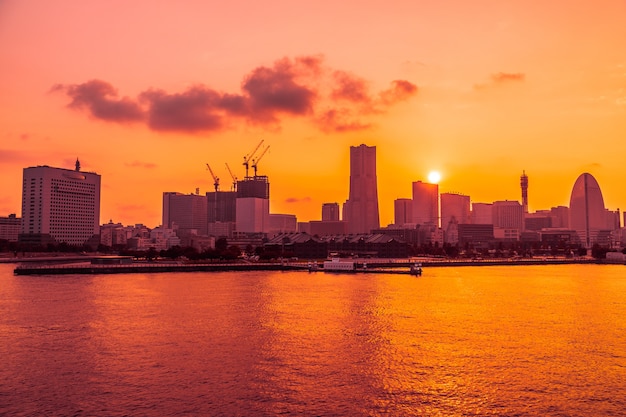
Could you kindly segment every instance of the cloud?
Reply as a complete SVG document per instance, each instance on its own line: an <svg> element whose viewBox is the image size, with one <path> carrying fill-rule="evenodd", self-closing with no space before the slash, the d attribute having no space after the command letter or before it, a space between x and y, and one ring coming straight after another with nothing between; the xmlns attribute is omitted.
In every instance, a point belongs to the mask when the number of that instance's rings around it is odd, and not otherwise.
<svg viewBox="0 0 626 417"><path fill-rule="evenodd" d="M68 85L58 84L52 87L51 92L63 92L72 99L67 107L78 110L86 110L95 118L107 121L122 123L135 122L144 119L144 114L138 103L127 97L118 98L117 90L110 84L104 81L98 80L91 80L82 84Z"/></svg>
<svg viewBox="0 0 626 417"><path fill-rule="evenodd" d="M141 168L152 169L157 167L157 164L152 163L148 162L144 162L136 161L135 159L135 161L128 163L123 164L127 167L134 168Z"/></svg>
<svg viewBox="0 0 626 417"><path fill-rule="evenodd" d="M491 76L491 80L496 83L502 83L511 82L524 81L525 79L525 74L521 73L508 73L500 72Z"/></svg>
<svg viewBox="0 0 626 417"><path fill-rule="evenodd" d="M312 201L311 197L307 197L301 198L290 197L285 200L286 203L307 203Z"/></svg>
<svg viewBox="0 0 626 417"><path fill-rule="evenodd" d="M110 83L100 80L91 80L82 84L56 84L50 91L63 93L70 98L69 108L87 113L94 118L107 122L122 123L142 122L153 131L197 134L232 129L243 122L274 130L278 129L284 120L295 117L307 120L325 132L342 132L367 129L373 125L371 121L363 122L358 118L383 114L392 106L415 95L418 90L417 86L405 80L394 80L388 90L373 92L368 82L356 75L326 67L322 56L304 56L292 59L286 58L279 59L270 66L259 66L244 76L240 92L221 92L202 84L193 85L182 92L170 92L157 88L149 88L139 94L136 99L119 96L117 91Z"/></svg>
<svg viewBox="0 0 626 417"><path fill-rule="evenodd" d="M474 89L478 91L496 88L500 86L511 85L520 83L525 81L526 77L525 73L512 73L500 72L491 75L489 81L484 83L474 85Z"/></svg>

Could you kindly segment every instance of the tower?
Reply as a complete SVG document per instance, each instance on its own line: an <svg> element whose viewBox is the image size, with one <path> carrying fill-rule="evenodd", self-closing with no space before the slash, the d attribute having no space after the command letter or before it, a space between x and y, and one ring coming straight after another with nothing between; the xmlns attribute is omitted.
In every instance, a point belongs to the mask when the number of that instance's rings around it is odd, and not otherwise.
<svg viewBox="0 0 626 417"><path fill-rule="evenodd" d="M520 178L520 184L521 188L522 200L523 211L525 214L528 213L528 177L525 173L523 170L523 174Z"/></svg>
<svg viewBox="0 0 626 417"><path fill-rule="evenodd" d="M101 178L99 174L80 171L80 164L77 159L74 170L44 166L24 168L23 173L22 212L22 226L19 240L25 243L44 245L48 243L65 243L78 246L86 244L93 246L99 242L100 198Z"/></svg>
<svg viewBox="0 0 626 417"><path fill-rule="evenodd" d="M322 221L339 221L339 204L337 203L324 203L322 206Z"/></svg>
<svg viewBox="0 0 626 417"><path fill-rule="evenodd" d="M376 146L371 147L362 144L357 147L350 147L350 187L348 200L344 203L343 210L343 220L347 222L348 234L370 233L372 229L380 228L377 189L376 164Z"/></svg>

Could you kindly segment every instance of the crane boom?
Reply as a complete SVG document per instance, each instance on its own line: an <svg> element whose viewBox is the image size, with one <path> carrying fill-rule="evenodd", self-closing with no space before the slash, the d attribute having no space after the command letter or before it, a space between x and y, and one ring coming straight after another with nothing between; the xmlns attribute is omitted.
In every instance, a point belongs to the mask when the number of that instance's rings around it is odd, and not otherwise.
<svg viewBox="0 0 626 417"><path fill-rule="evenodd" d="M219 188L219 178L216 176L208 163L206 163L207 168L209 171L212 177L213 177L215 190L217 192Z"/></svg>
<svg viewBox="0 0 626 417"><path fill-rule="evenodd" d="M244 156L244 160L243 164L245 167L246 173L245 171L245 176L248 177L249 162L250 160L258 150L261 146L265 140L261 140L254 150L250 153L248 155Z"/></svg>
<svg viewBox="0 0 626 417"><path fill-rule="evenodd" d="M237 179L237 178L233 173L228 164L227 162L226 164L225 164L230 175L232 179L232 191L236 191Z"/></svg>
<svg viewBox="0 0 626 417"><path fill-rule="evenodd" d="M263 151L253 162L252 166L254 170L254 177L258 176L257 175L257 166L260 161L265 154L269 148L270 146L268 145Z"/></svg>

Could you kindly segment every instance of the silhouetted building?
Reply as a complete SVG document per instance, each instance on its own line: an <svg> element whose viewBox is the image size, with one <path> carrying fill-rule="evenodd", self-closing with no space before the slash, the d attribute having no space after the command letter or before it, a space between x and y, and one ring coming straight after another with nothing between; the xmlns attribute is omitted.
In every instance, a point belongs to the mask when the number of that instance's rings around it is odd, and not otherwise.
<svg viewBox="0 0 626 417"><path fill-rule="evenodd" d="M522 202L523 211L524 213L528 213L528 177L525 173L525 171L523 171L523 173L520 179Z"/></svg>
<svg viewBox="0 0 626 417"><path fill-rule="evenodd" d="M207 197L203 195L191 194L184 194L176 192L163 192L163 201L162 224L164 228L179 230L182 234L189 230L196 230L198 235L206 235L207 231Z"/></svg>
<svg viewBox="0 0 626 417"><path fill-rule="evenodd" d="M494 241L494 229L493 224L458 224L458 231L459 245L463 246L467 245L471 245L475 248L484 248L488 247L490 242Z"/></svg>
<svg viewBox="0 0 626 417"><path fill-rule="evenodd" d="M395 200L394 201L394 224L400 226L413 223L413 210L412 206L413 200L406 198L400 198Z"/></svg>
<svg viewBox="0 0 626 417"><path fill-rule="evenodd" d="M542 212L530 213L525 214L524 222L525 230L530 231L539 231L539 230L552 227L552 217L549 211L540 211Z"/></svg>
<svg viewBox="0 0 626 417"><path fill-rule="evenodd" d="M444 240L448 243L454 244L458 243L457 225L470 223L470 197L465 195L453 193L443 193L440 195L441 203L441 227L445 232Z"/></svg>
<svg viewBox="0 0 626 417"><path fill-rule="evenodd" d="M600 238L605 235L610 226L607 223L607 217L601 190L595 178L590 173L583 173L577 179L573 187L570 200L570 227L577 232L582 245L587 248L591 248L594 243L602 243Z"/></svg>
<svg viewBox="0 0 626 417"><path fill-rule="evenodd" d="M516 229L521 233L524 227L524 214L522 205L517 201L497 201L493 203L492 210L493 217L492 221L494 228L507 229Z"/></svg>
<svg viewBox="0 0 626 417"><path fill-rule="evenodd" d="M221 222L236 222L236 204L237 192L231 191L219 191L215 192L206 192L207 208L207 219L208 223Z"/></svg>
<svg viewBox="0 0 626 417"><path fill-rule="evenodd" d="M17 218L16 214L11 214L7 217L0 217L0 240L6 240L12 242L18 241L18 237L21 229L21 218Z"/></svg>
<svg viewBox="0 0 626 417"><path fill-rule="evenodd" d="M267 176L253 176L237 182L236 217L236 229L237 233L252 234L269 232L269 184Z"/></svg>
<svg viewBox="0 0 626 417"><path fill-rule="evenodd" d="M379 227L379 214L377 188L376 163L376 146L370 147L363 144L357 147L350 147L350 187L348 200L344 203L343 210L343 220L347 222L349 233L369 233L370 231Z"/></svg>
<svg viewBox="0 0 626 417"><path fill-rule="evenodd" d="M476 224L493 224L493 204L489 203L472 203L471 223Z"/></svg>
<svg viewBox="0 0 626 417"><path fill-rule="evenodd" d="M321 216L322 221L340 221L340 216L339 212L340 208L338 203L324 203L322 206L322 218Z"/></svg>
<svg viewBox="0 0 626 417"><path fill-rule="evenodd" d="M75 170L43 166L31 167L23 169L22 220L22 226L19 240L29 244L66 243L72 245L82 245L87 244L95 248L99 243L99 234L100 198L101 178L99 174L80 171L80 165L77 159Z"/></svg>
<svg viewBox="0 0 626 417"><path fill-rule="evenodd" d="M310 221L309 224L308 233L314 236L323 236L328 235L347 234L348 232L347 223L343 221Z"/></svg>
<svg viewBox="0 0 626 417"><path fill-rule="evenodd" d="M269 223L268 232L270 236L285 233L295 233L297 230L297 219L295 215L289 214L269 214Z"/></svg>
<svg viewBox="0 0 626 417"><path fill-rule="evenodd" d="M438 227L439 225L439 203L438 186L437 184L425 183L421 181L412 182L412 218L413 222L419 225L428 224L432 224Z"/></svg>

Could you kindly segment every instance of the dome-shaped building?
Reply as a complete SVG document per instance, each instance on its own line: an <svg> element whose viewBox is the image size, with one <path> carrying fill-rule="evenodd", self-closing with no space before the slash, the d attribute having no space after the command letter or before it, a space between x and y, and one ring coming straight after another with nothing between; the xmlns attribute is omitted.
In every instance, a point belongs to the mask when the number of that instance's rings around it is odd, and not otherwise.
<svg viewBox="0 0 626 417"><path fill-rule="evenodd" d="M590 173L583 173L577 179L573 187L570 200L570 228L577 232L581 244L587 248L598 242L600 237L609 229L607 222L607 216L603 198L599 185L595 178Z"/></svg>

